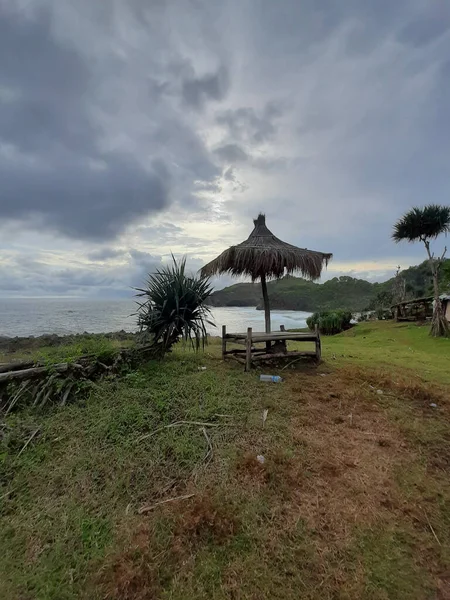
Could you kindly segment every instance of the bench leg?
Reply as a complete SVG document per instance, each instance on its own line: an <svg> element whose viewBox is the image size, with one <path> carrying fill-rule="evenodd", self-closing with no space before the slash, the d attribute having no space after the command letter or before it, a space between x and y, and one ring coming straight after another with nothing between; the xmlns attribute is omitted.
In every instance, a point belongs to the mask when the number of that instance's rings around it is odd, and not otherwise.
<svg viewBox="0 0 450 600"><path fill-rule="evenodd" d="M252 338L252 329L250 326L247 331L246 346L246 371L250 371L251 369L251 360Z"/></svg>
<svg viewBox="0 0 450 600"><path fill-rule="evenodd" d="M321 344L320 333L317 324L315 325L316 339L315 343L316 353L316 359L318 363L321 361Z"/></svg>

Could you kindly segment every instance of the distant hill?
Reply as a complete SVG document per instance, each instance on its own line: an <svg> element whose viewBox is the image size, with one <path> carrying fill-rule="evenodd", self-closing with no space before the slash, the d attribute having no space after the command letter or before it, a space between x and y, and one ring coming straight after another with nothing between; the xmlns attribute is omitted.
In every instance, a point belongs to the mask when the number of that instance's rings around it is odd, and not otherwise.
<svg viewBox="0 0 450 600"><path fill-rule="evenodd" d="M382 283L371 283L365 280L344 276L334 278L323 283L316 283L297 277L288 275L280 279L267 283L271 305L274 309L310 311L345 308L355 311L361 311L374 307L377 298L384 292L390 292L393 287L394 278ZM259 283L239 283L213 293L209 300L211 306L233 306L238 307L247 306L262 307L261 287ZM411 267L403 271L401 275L405 278L407 297L420 297L432 293L432 280L428 263L426 261L417 266ZM445 271L450 269L450 260L446 260Z"/></svg>

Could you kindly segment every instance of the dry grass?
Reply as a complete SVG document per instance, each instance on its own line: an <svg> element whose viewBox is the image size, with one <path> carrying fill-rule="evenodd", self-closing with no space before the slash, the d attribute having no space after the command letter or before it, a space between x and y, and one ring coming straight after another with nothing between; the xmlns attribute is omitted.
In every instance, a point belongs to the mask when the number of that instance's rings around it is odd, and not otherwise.
<svg viewBox="0 0 450 600"><path fill-rule="evenodd" d="M238 522L228 506L221 501L205 493L186 502L186 505L175 507L163 506L155 519L133 519L126 528L120 551L116 549L105 558L104 563L94 578L93 585L101 590L104 597L113 600L142 600L150 598L159 598L163 592L166 579L171 579L176 570L181 578L192 566L196 551L204 544L223 546L235 535L238 529Z"/></svg>

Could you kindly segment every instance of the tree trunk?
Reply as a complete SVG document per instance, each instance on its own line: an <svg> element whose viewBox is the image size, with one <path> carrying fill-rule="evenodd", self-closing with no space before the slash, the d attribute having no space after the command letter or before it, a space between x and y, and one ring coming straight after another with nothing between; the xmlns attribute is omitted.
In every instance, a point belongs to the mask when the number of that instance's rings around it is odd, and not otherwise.
<svg viewBox="0 0 450 600"><path fill-rule="evenodd" d="M265 332L270 334L271 329L270 306L266 280L265 275L261 275L261 284L263 297L265 317ZM269 353L271 346L270 341L266 341L266 349Z"/></svg>
<svg viewBox="0 0 450 600"><path fill-rule="evenodd" d="M442 303L439 297L438 272L438 266L433 256L430 251L430 246L429 241L425 240L424 241L428 256L433 279L434 295L434 301L433 314L430 334L434 337L449 337L450 333L450 329L449 324L443 310Z"/></svg>

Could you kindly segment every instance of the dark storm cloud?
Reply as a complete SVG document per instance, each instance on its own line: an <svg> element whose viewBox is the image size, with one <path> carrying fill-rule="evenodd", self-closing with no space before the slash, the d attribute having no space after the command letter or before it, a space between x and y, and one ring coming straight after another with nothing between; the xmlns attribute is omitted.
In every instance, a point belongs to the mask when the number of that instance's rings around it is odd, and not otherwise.
<svg viewBox="0 0 450 600"><path fill-rule="evenodd" d="M58 45L52 38L50 28L50 15L43 11L34 19L24 19L14 13L4 14L0 20L0 86L10 90L14 98L0 107L0 139L18 146L22 151L31 152L50 148L54 149L92 151L94 131L83 109L83 96L87 91L89 83L89 72L87 67L74 52Z"/></svg>
<svg viewBox="0 0 450 600"><path fill-rule="evenodd" d="M148 171L144 171L134 162L115 156L99 168L93 168L81 162L54 159L51 166L18 166L13 158L2 160L0 166L1 196L1 213L3 218L20 219L28 222L32 220L60 232L70 237L96 240L112 238L122 231L127 224L138 216L148 214L149 210L160 210L167 205L168 183L168 174L159 164L153 165Z"/></svg>
<svg viewBox="0 0 450 600"><path fill-rule="evenodd" d="M200 77L192 76L185 79L182 85L182 96L186 105L198 110L202 107L205 102L209 100L213 100L217 101L224 98L229 88L229 75L225 66L220 66L216 72L207 74Z"/></svg>
<svg viewBox="0 0 450 600"><path fill-rule="evenodd" d="M51 8L36 10L33 15L21 13L11 2L0 20L0 214L2 226L9 219L56 231L72 238L96 240L113 238L139 217L162 210L170 204L177 183L183 182L183 191L187 198L193 179L205 180L216 175L217 171L207 155L203 143L192 129L177 120L168 110L155 121L149 118L152 108L161 107L164 85L160 84L156 92L149 77L148 100L142 99L143 110L139 137L129 143L129 134L124 130L120 143L106 141L103 121L120 108L114 104L116 89L109 90L108 85L117 85L115 77L121 74L119 59L109 58L103 73L97 71L98 64L88 61L74 45L55 36L55 25ZM182 97L198 108L205 99L222 97L227 83L226 71L222 67L216 73L200 78L185 79ZM135 108L132 104L126 118L132 119ZM138 141L143 149L135 147ZM172 176L175 170L177 181Z"/></svg>

